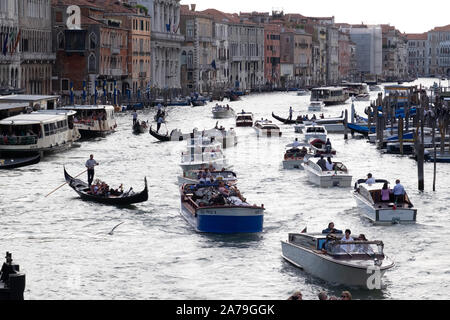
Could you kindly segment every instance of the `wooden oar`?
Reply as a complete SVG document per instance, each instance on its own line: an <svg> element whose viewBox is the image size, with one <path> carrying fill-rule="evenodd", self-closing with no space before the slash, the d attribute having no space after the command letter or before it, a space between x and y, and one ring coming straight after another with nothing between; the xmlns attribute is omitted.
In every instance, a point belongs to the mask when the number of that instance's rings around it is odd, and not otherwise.
<svg viewBox="0 0 450 320"><path fill-rule="evenodd" d="M65 183L55 189L51 192L44 197L47 197L55 192L61 188L69 182L65 182ZM87 172L88 171L86 168L86 170L79 174L74 177L75 178L76 178L83 174Z"/></svg>

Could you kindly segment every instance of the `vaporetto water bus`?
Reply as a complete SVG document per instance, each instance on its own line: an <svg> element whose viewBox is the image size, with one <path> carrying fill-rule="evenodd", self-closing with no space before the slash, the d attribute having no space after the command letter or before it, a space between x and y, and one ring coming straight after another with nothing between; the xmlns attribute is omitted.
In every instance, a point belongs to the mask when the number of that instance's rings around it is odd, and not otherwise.
<svg viewBox="0 0 450 320"><path fill-rule="evenodd" d="M75 112L70 110L66 111L62 110L44 110L26 114L22 114L7 118L0 121L0 153L5 154L34 153L49 152L54 152L70 148L75 141L79 140L81 136L78 130L74 125L74 120Z"/></svg>
<svg viewBox="0 0 450 320"><path fill-rule="evenodd" d="M336 105L343 104L349 99L349 95L345 92L343 87L323 87L319 88L312 89L311 94L311 101L322 101L326 105Z"/></svg>
<svg viewBox="0 0 450 320"><path fill-rule="evenodd" d="M113 132L117 127L117 123L115 119L115 110L113 106L109 105L76 105L74 106L68 106L61 108L64 110L72 110L76 111L76 116L74 120L75 126L80 132L83 138L98 136L105 136L105 135Z"/></svg>

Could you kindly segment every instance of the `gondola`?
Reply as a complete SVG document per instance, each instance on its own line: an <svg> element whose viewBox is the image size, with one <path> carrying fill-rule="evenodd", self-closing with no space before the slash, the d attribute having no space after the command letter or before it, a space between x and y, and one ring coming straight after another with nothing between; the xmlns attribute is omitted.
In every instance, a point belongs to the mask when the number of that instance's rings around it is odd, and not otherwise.
<svg viewBox="0 0 450 320"><path fill-rule="evenodd" d="M285 124L300 124L304 122L301 120L291 120L282 118L278 116L276 116L272 111L272 117L281 122Z"/></svg>
<svg viewBox="0 0 450 320"><path fill-rule="evenodd" d="M124 193L120 196L111 196L93 195L86 193L90 190L88 184L78 179L74 178L68 174L64 167L64 173L66 182L74 189L83 200L96 202L110 205L114 205L123 206L144 202L148 200L148 193L147 180L145 177L145 186L144 190L139 193L134 193L130 194L130 191Z"/></svg>
<svg viewBox="0 0 450 320"><path fill-rule="evenodd" d="M157 132L153 130L152 131L152 127L150 127L149 133L154 137L160 141L162 142L166 142L171 141L171 136L167 135L169 134L163 135L162 135ZM180 141L184 140L183 139L183 137L181 137Z"/></svg>
<svg viewBox="0 0 450 320"><path fill-rule="evenodd" d="M145 129L148 127L141 125L143 124L138 121L133 125L133 133L136 135L138 135L145 132Z"/></svg>
<svg viewBox="0 0 450 320"><path fill-rule="evenodd" d="M41 158L40 154L37 155L20 158L6 158L4 159L0 158L0 170L3 169L12 169L31 165L36 164L40 162Z"/></svg>

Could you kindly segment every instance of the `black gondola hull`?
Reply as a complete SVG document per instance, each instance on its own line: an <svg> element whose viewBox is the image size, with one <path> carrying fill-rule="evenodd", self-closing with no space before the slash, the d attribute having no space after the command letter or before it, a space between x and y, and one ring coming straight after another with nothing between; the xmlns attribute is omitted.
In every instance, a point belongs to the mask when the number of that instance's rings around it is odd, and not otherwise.
<svg viewBox="0 0 450 320"><path fill-rule="evenodd" d="M276 114L272 113L272 117L281 122L285 124L300 124L303 122L301 121L285 119L275 115Z"/></svg>
<svg viewBox="0 0 450 320"><path fill-rule="evenodd" d="M3 169L13 169L17 168L31 165L39 163L41 159L40 155L36 155L31 157L17 158L12 158L0 159L0 170Z"/></svg>
<svg viewBox="0 0 450 320"><path fill-rule="evenodd" d="M65 180L69 185L80 197L82 199L86 201L91 201L108 205L125 206L133 204L138 203L144 202L148 200L148 192L147 181L145 178L145 188L142 192L131 195L132 196L114 197L98 196L89 194L86 192L89 188L88 184L78 179L76 179L70 176L64 168Z"/></svg>

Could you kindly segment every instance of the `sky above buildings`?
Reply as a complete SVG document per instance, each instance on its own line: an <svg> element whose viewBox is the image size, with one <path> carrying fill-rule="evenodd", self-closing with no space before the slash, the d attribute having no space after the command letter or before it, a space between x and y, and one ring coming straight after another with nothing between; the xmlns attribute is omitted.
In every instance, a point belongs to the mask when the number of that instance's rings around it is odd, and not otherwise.
<svg viewBox="0 0 450 320"><path fill-rule="evenodd" d="M315 0L311 1L299 0L202 0L181 0L181 4L190 4L195 3L199 11L212 8L231 13L259 11L257 12L271 12L273 8L274 10L282 10L286 13L299 13L305 16L318 17L331 16L335 16L335 22L342 23L358 24L362 22L366 24L390 24L394 26L402 32L411 33L421 33L426 32L432 29L436 26L442 26L450 24L450 20L447 9L450 7L448 0L439 0L426 3L415 0L378 0L374 1L360 0Z"/></svg>

